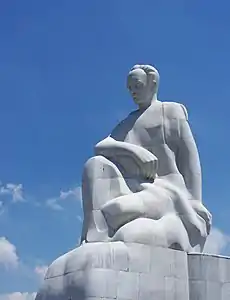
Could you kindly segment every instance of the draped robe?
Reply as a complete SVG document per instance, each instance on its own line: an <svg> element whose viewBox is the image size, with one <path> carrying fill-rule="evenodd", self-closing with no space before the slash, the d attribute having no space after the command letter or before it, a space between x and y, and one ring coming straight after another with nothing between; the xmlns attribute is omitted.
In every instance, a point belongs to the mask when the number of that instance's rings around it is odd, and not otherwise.
<svg viewBox="0 0 230 300"><path fill-rule="evenodd" d="M137 242L185 250L189 251L198 245L201 251L210 229L211 221L211 215L202 204L201 193L201 170L198 152L188 121L187 111L183 105L177 103L156 101L144 111L137 110L131 113L127 118L117 125L110 135L110 139L117 142L136 146L150 152L157 160L157 169L152 171L157 173L155 180L150 180L146 176L145 170L139 170L128 151L126 155L120 154L116 147L109 151L106 147L106 140L95 147L96 156L92 158L86 163L83 175L83 198L84 220L82 235L82 240L87 242L104 241L114 241Z"/></svg>

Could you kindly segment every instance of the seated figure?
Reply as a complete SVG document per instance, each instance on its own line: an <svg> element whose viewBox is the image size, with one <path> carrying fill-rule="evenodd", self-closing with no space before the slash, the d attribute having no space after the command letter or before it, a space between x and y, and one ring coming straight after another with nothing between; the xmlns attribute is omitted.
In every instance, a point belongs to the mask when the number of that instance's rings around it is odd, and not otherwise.
<svg viewBox="0 0 230 300"><path fill-rule="evenodd" d="M203 247L211 226L211 215L202 203L201 186L201 170L198 152L188 121L188 115L186 109L182 104L171 102L162 102L156 99L159 83L159 73L154 67L147 65L135 65L128 74L127 86L135 102L138 106L137 110L131 113L121 123L117 125L108 137L98 143L95 147L95 156L89 159L85 165L84 169L82 186L84 219L82 234L82 242L103 242L122 241L126 243L140 243L186 251L192 251L195 247L202 251Z"/></svg>

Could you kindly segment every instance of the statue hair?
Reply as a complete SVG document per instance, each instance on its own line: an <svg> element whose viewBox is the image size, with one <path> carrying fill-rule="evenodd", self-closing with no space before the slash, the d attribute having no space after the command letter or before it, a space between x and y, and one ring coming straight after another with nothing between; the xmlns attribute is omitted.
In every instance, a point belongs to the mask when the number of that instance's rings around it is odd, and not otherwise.
<svg viewBox="0 0 230 300"><path fill-rule="evenodd" d="M146 73L148 77L153 76L155 81L156 81L156 86L159 87L159 83L160 77L158 70L154 67L150 65L139 65L137 64L132 67L130 72L137 69L141 69Z"/></svg>

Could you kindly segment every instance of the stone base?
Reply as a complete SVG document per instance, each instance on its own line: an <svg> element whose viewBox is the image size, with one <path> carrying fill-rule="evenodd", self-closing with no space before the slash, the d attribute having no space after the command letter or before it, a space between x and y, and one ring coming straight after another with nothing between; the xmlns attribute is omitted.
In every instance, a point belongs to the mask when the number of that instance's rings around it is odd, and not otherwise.
<svg viewBox="0 0 230 300"><path fill-rule="evenodd" d="M188 254L188 260L189 282L189 292L190 296L189 300L230 300L230 257L226 257L214 255L196 254Z"/></svg>
<svg viewBox="0 0 230 300"><path fill-rule="evenodd" d="M36 300L67 300L104 299L137 300L141 299L146 300L150 299L163 300L230 300L230 259L216 256L216 257L200 254L190 254L180 251L162 248L154 248L146 245L138 244L125 244L121 242L114 242L112 243L91 243L85 244L74 250L60 257L52 263L47 272L43 286L37 296Z"/></svg>

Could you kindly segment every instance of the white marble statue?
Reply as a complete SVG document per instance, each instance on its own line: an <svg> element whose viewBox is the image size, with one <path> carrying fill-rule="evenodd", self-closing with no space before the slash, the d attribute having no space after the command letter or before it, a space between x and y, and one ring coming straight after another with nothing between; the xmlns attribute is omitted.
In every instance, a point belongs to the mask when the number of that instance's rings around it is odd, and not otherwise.
<svg viewBox="0 0 230 300"><path fill-rule="evenodd" d="M128 300L157 299L194 299L202 294L202 299L216 299L225 293L223 282L227 282L226 278L219 284L220 273L216 272L215 285L213 290L213 280L207 272L207 265L211 263L211 269L216 266L216 259L205 259L199 255L189 258L186 252L194 250L202 251L211 226L211 215L202 203L201 188L201 171L198 153L188 122L187 111L183 105L171 102L160 102L157 98L157 91L159 83L159 75L156 69L147 65L135 65L128 75L127 85L138 108L114 128L110 135L95 146L95 155L86 162L83 175L83 201L84 219L81 246L57 258L49 267L42 285L35 300L55 300L70 299L79 300L124 299ZM201 260L203 266L197 267ZM193 278L200 278L199 282Z"/></svg>
<svg viewBox="0 0 230 300"><path fill-rule="evenodd" d="M181 250L189 252L195 247L202 251L203 247L211 226L211 215L202 203L201 186L201 168L197 148L188 121L187 109L182 104L171 102L162 102L157 99L157 94L159 83L159 73L154 67L147 65L135 65L128 75L127 86L138 108L119 124L115 128L110 135L95 146L95 156L89 159L85 166L83 176L83 199L84 219L82 235L82 242L108 242L119 241L127 243L139 243Z"/></svg>

